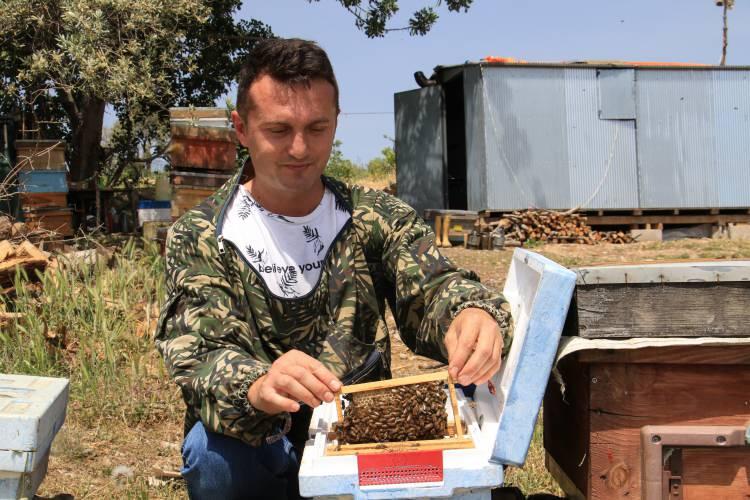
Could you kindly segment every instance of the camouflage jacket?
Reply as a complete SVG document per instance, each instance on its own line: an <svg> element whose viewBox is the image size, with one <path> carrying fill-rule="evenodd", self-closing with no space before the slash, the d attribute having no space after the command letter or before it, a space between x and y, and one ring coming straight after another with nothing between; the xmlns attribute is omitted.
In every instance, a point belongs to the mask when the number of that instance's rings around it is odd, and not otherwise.
<svg viewBox="0 0 750 500"><path fill-rule="evenodd" d="M408 205L383 192L349 185L324 177L325 184L351 213L351 218L328 250L318 286L304 298L286 299L274 296L236 248L222 238L221 229L224 211L240 182L241 170L213 195L181 217L169 230L166 253L167 273L167 297L157 325L156 344L166 363L167 369L181 389L187 406L186 430L200 419L208 430L235 437L255 446L278 438L289 428L290 414L270 415L251 407L246 397L249 386L269 369L271 363L288 350L298 349L318 359L345 383L389 377L390 343L384 318L386 301L392 310L402 339L412 351L445 362L447 354L442 339L455 313L471 304L492 312L499 321L506 321L502 296L482 286L474 272L458 269L437 251L432 230ZM511 340L505 339L506 350Z"/></svg>

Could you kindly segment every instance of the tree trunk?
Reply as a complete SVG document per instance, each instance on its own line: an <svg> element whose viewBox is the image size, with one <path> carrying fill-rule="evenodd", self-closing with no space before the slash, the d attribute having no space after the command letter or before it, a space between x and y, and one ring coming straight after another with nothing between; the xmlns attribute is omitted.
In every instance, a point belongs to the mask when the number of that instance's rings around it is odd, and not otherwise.
<svg viewBox="0 0 750 500"><path fill-rule="evenodd" d="M726 63L726 56L728 41L728 34L727 13L729 0L723 0L723 36L722 55L720 63L720 66L724 66Z"/></svg>
<svg viewBox="0 0 750 500"><path fill-rule="evenodd" d="M70 163L71 180L75 182L87 180L93 177L98 171L101 165L102 155L101 143L104 113L106 105L105 101L97 97L91 96L85 96L74 101L69 93L64 100L64 106L69 117L72 131Z"/></svg>

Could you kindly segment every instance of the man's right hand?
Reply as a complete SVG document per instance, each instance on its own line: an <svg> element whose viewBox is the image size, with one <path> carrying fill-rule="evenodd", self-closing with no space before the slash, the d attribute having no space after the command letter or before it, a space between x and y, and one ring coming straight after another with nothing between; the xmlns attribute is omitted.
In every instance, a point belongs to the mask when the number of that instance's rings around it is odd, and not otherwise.
<svg viewBox="0 0 750 500"><path fill-rule="evenodd" d="M269 414L277 414L283 412L295 412L299 410L300 406L299 402L303 402L313 408L317 407L322 401L329 402L333 401L334 395L342 386L341 382L319 361L298 350L291 350L280 357L274 362L267 374L259 378L250 388L247 396L251 405L255 408Z"/></svg>

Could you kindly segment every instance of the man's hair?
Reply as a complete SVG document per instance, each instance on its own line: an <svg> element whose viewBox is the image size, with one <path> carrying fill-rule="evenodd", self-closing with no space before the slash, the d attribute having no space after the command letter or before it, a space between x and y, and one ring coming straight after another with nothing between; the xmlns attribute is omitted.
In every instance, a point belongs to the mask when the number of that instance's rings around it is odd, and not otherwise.
<svg viewBox="0 0 750 500"><path fill-rule="evenodd" d="M248 56L241 69L238 81L237 101L237 111L244 120L252 106L248 91L253 82L263 75L267 74L277 81L291 85L302 84L309 87L312 80L323 79L332 85L334 90L336 110L339 111L339 92L337 83L330 60L324 50L314 42L300 39L292 39L272 38L258 42Z"/></svg>

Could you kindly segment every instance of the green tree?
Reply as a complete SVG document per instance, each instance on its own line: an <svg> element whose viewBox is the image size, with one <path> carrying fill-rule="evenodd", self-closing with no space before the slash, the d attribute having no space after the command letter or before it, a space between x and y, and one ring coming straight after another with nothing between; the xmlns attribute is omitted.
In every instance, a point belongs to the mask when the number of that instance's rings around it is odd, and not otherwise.
<svg viewBox="0 0 750 500"><path fill-rule="evenodd" d="M116 183L126 167L148 163L163 154L168 138L168 108L172 106L210 106L227 91L237 75L241 62L257 40L273 36L270 27L257 20L237 21L233 18L242 0L4 0L0 12L0 112L15 115L25 130L33 130L38 138L62 138L69 143L68 162L73 181L86 180L103 173L110 183ZM414 35L426 34L438 19L436 10L443 0L433 0L433 4L414 11L405 27L392 27L391 22L399 9L397 0L336 0L354 16L356 26L369 37L380 37L391 31L405 29ZM105 109L110 105L118 118L106 149L101 144ZM445 0L448 11L468 10L473 0Z"/></svg>
<svg viewBox="0 0 750 500"><path fill-rule="evenodd" d="M380 180L395 176L396 172L396 158L394 149L390 147L387 147L381 150L381 156L375 158L370 161L367 166L367 171L370 177L374 179Z"/></svg>
<svg viewBox="0 0 750 500"><path fill-rule="evenodd" d="M128 163L147 161L161 153L167 137L168 107L176 105L213 105L214 100L225 92L237 73L240 62L257 40L272 35L270 28L257 21L235 21L232 16L241 5L241 0L4 0L0 18L0 111L18 115L27 130L37 130L39 136L65 137L70 146L69 163L73 180L92 178L106 159L113 163L112 182ZM100 147L105 108L109 103L119 118L111 139L111 150L105 151Z"/></svg>
<svg viewBox="0 0 750 500"><path fill-rule="evenodd" d="M342 142L337 139L334 143L330 158L324 172L325 175L338 179L345 182L352 182L362 177L365 171L350 160L345 158L341 149Z"/></svg>

